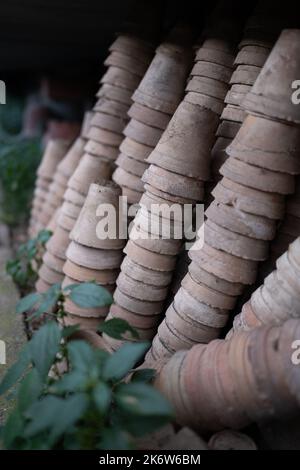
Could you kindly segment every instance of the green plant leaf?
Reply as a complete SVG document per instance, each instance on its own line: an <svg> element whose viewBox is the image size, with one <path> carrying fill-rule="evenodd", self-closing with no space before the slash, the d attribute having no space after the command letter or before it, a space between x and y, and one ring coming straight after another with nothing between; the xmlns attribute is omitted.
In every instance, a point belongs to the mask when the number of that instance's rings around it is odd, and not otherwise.
<svg viewBox="0 0 300 470"><path fill-rule="evenodd" d="M5 449L9 450L13 448L13 444L16 438L22 437L24 428L24 420L18 408L15 408L10 414L3 428L2 432L2 436L3 442Z"/></svg>
<svg viewBox="0 0 300 470"><path fill-rule="evenodd" d="M125 413L124 411L119 413L118 419L118 423L121 428L125 430L132 435L136 437L140 437L152 432L164 426L170 422L170 416L147 416L132 414L127 411Z"/></svg>
<svg viewBox="0 0 300 470"><path fill-rule="evenodd" d="M76 392L81 392L85 390L87 386L88 382L88 378L87 374L79 370L74 370L70 372L63 375L61 379L55 382L51 388L51 392L55 393Z"/></svg>
<svg viewBox="0 0 300 470"><path fill-rule="evenodd" d="M73 334L79 330L79 325L70 325L72 326L67 326L62 329L62 337L64 338L68 338L73 335Z"/></svg>
<svg viewBox="0 0 300 470"><path fill-rule="evenodd" d="M104 450L128 450L132 449L132 444L130 438L127 433L120 429L116 428L104 428L102 431L102 437L98 448Z"/></svg>
<svg viewBox="0 0 300 470"><path fill-rule="evenodd" d="M156 374L156 371L153 369L141 369L137 370L133 373L131 378L131 382L142 382L146 383L151 382L154 378Z"/></svg>
<svg viewBox="0 0 300 470"><path fill-rule="evenodd" d="M50 440L54 441L65 432L68 428L76 423L83 416L87 409L89 401L87 395L83 393L79 393L67 397L65 399L49 395L33 405L28 411L27 416L32 419L25 430L25 437L31 437L43 431L48 430Z"/></svg>
<svg viewBox="0 0 300 470"><path fill-rule="evenodd" d="M50 313L50 312L56 305L58 300L62 293L60 284L54 284L54 285L50 287L48 291L43 294L42 295L42 301L39 306L38 310L35 312L35 316L37 316L41 315L45 313Z"/></svg>
<svg viewBox="0 0 300 470"><path fill-rule="evenodd" d="M53 233L49 230L45 230L45 229L39 232L36 239L40 244L45 245L51 237Z"/></svg>
<svg viewBox="0 0 300 470"><path fill-rule="evenodd" d="M137 382L135 383L121 384L116 388L115 399L118 406L125 411L127 411L132 414L136 414L144 416L151 416L172 417L172 408L166 399L153 387L144 383Z"/></svg>
<svg viewBox="0 0 300 470"><path fill-rule="evenodd" d="M111 305L112 301L112 297L110 293L103 287L93 283L86 282L79 284L74 287L71 286L69 297L74 303L80 307L85 308L91 308L102 307ZM67 287L70 288L70 286Z"/></svg>
<svg viewBox="0 0 300 470"><path fill-rule="evenodd" d="M24 373L28 367L31 361L31 358L28 344L26 344L24 348L19 353L18 361L11 366L6 373L0 385L0 395L6 393L19 379Z"/></svg>
<svg viewBox="0 0 300 470"><path fill-rule="evenodd" d="M91 346L87 342L80 340L75 340L70 342L67 346L69 359L72 366L74 370L79 370L84 372L88 372L91 367L96 364L96 359L95 352Z"/></svg>
<svg viewBox="0 0 300 470"><path fill-rule="evenodd" d="M21 411L25 411L33 402L37 400L41 393L43 389L43 383L36 369L31 369L27 375L25 376L20 385L18 392L18 406Z"/></svg>
<svg viewBox="0 0 300 470"><path fill-rule="evenodd" d="M42 300L42 295L38 293L32 293L22 298L18 303L16 307L16 313L21 314L27 312L27 311L32 309L36 304Z"/></svg>
<svg viewBox="0 0 300 470"><path fill-rule="evenodd" d="M149 343L127 343L125 344L108 358L105 363L103 369L103 378L107 380L119 380L126 376L127 374L145 354L149 347Z"/></svg>
<svg viewBox="0 0 300 470"><path fill-rule="evenodd" d="M97 408L102 415L103 415L107 412L111 402L111 390L109 386L105 383L103 382L99 382L93 390L93 398Z"/></svg>
<svg viewBox="0 0 300 470"><path fill-rule="evenodd" d="M106 321L102 323L99 327L99 331L115 339L122 340L124 335L127 331L131 333L132 337L136 339L139 339L139 335L136 329L135 329L129 325L129 323L125 320L118 318L113 318L111 319Z"/></svg>
<svg viewBox="0 0 300 470"><path fill-rule="evenodd" d="M40 375L43 381L46 378L58 352L59 352L61 339L62 337L60 328L56 322L49 322L41 327L34 335L29 344L32 360Z"/></svg>

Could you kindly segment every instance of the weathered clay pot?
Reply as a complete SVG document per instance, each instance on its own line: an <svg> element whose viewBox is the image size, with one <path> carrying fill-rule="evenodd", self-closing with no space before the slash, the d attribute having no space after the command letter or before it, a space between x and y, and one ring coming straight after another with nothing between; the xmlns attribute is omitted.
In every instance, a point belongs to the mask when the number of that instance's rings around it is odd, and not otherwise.
<svg viewBox="0 0 300 470"><path fill-rule="evenodd" d="M64 264L64 260L53 255L50 252L46 251L43 257L43 263L53 270L59 273L62 273L63 266Z"/></svg>
<svg viewBox="0 0 300 470"><path fill-rule="evenodd" d="M131 95L132 97L132 90L131 90L110 84L107 83L102 85L97 94L98 99L106 98L115 101L119 102L128 106L132 105Z"/></svg>
<svg viewBox="0 0 300 470"><path fill-rule="evenodd" d="M248 46L243 46L236 56L234 64L237 65L251 65L259 67L263 67L264 64L270 52L270 49L265 47L255 46L250 45Z"/></svg>
<svg viewBox="0 0 300 470"><path fill-rule="evenodd" d="M135 74L116 67L111 66L103 76L100 82L102 84L107 84L122 88L124 88L133 92L138 86L140 81L140 77Z"/></svg>
<svg viewBox="0 0 300 470"><path fill-rule="evenodd" d="M60 212L57 219L57 226L59 226L65 230L69 232L72 230L76 222L76 219L72 218L61 212Z"/></svg>
<svg viewBox="0 0 300 470"><path fill-rule="evenodd" d="M44 178L50 180L53 176L55 171L58 164L62 159L66 153L70 145L70 141L65 140L61 139L51 139L48 143L42 158L42 160L37 171L37 175Z"/></svg>
<svg viewBox="0 0 300 470"><path fill-rule="evenodd" d="M86 142L82 137L78 137L64 157L58 165L57 170L58 173L63 175L66 179L70 178L70 177L75 170L83 153L84 146ZM55 175L58 182L59 182L59 175ZM66 183L68 181L65 181L65 185Z"/></svg>
<svg viewBox="0 0 300 470"><path fill-rule="evenodd" d="M65 252L68 245L70 241L69 238L69 232L63 229L59 226L58 226L55 231L55 232L47 243L46 245L46 249L52 254L57 257L63 260L67 259L66 258L66 254Z"/></svg>
<svg viewBox="0 0 300 470"><path fill-rule="evenodd" d="M245 108L253 113L270 117L277 120L289 121L300 124L300 111L299 106L295 106L292 101L291 96L293 91L290 86L299 75L300 71L300 65L298 60L300 48L300 31L295 29L293 30L284 30L281 34L278 40L268 58L253 88L244 101ZM286 53L287 49L289 51L288 58Z"/></svg>
<svg viewBox="0 0 300 470"><path fill-rule="evenodd" d="M98 127L94 126L91 126L88 134L88 138L104 145L115 146L119 146L121 143L123 139L123 135L119 132L119 133L107 130L103 128Z"/></svg>
<svg viewBox="0 0 300 470"><path fill-rule="evenodd" d="M118 250L104 250L87 247L80 245L73 241L69 244L66 255L68 259L74 263L87 268L103 270L112 269L118 269L121 263L122 257L122 253Z"/></svg>
<svg viewBox="0 0 300 470"><path fill-rule="evenodd" d="M196 57L196 61L201 61L210 62L233 68L234 54L231 53L220 47L219 49L212 49L209 44L204 43L202 47L197 51Z"/></svg>
<svg viewBox="0 0 300 470"><path fill-rule="evenodd" d="M38 293L42 293L46 292L51 288L51 284L49 284L41 279L38 279L38 280L35 285L35 288Z"/></svg>
<svg viewBox="0 0 300 470"><path fill-rule="evenodd" d="M150 61L153 55L153 49L152 45L145 41L135 36L127 34L120 34L110 46L108 51L116 51L123 54L136 59L142 62L146 62L146 63Z"/></svg>
<svg viewBox="0 0 300 470"><path fill-rule="evenodd" d="M227 178L223 178L214 189L212 193L218 202L233 206L248 213L264 216L275 220L283 218L284 213L284 200L282 195L259 190L251 188L235 182Z"/></svg>
<svg viewBox="0 0 300 470"><path fill-rule="evenodd" d="M158 271L172 271L175 266L176 260L175 256L166 255L155 253L146 249L142 248L135 244L134 240L129 240L124 249L124 252L135 262L145 267Z"/></svg>
<svg viewBox="0 0 300 470"><path fill-rule="evenodd" d="M205 243L202 249L197 250L196 241L193 248L189 253L190 258L207 271L221 278L233 283L252 284L256 279L257 265L257 261L243 259L215 248Z"/></svg>
<svg viewBox="0 0 300 470"><path fill-rule="evenodd" d="M163 306L163 302L144 301L136 299L121 292L119 288L117 288L114 293L114 299L117 305L119 305L124 308L134 313L138 314L142 314L146 311L149 315L153 315L161 313Z"/></svg>
<svg viewBox="0 0 300 470"><path fill-rule="evenodd" d="M167 288L164 287L162 288L149 285L146 284L133 279L128 276L123 272L121 272L117 280L117 285L121 292L130 296L136 299L148 301L162 301L166 298L167 294Z"/></svg>
<svg viewBox="0 0 300 470"><path fill-rule="evenodd" d="M155 187L150 184L145 183L144 187L145 191L146 192L150 193L150 195L158 196L159 198L167 200L167 201L182 204L192 204L196 201L195 200L187 197L177 196L161 190ZM200 182L197 183L200 184Z"/></svg>
<svg viewBox="0 0 300 470"><path fill-rule="evenodd" d="M221 81L225 83L229 83L230 78L232 74L232 68L228 67L218 64L210 62L201 61L196 62L191 71L191 76L198 76L210 78Z"/></svg>
<svg viewBox="0 0 300 470"><path fill-rule="evenodd" d="M172 272L154 270L147 267L141 265L134 261L128 256L126 256L123 261L121 265L121 270L128 276L138 281L146 283L155 286L160 287L168 286L171 281L172 276Z"/></svg>
<svg viewBox="0 0 300 470"><path fill-rule="evenodd" d="M197 300L210 306L216 308L229 310L233 308L237 300L235 296L231 296L212 289L204 284L199 283L194 280L188 272L182 282L183 288L193 297Z"/></svg>
<svg viewBox="0 0 300 470"><path fill-rule="evenodd" d="M252 86L239 84L235 84L233 85L232 85L225 98L225 103L230 104L236 106L242 106L242 103L246 95L250 90Z"/></svg>
<svg viewBox="0 0 300 470"><path fill-rule="evenodd" d="M93 108L94 112L98 112L117 117L121 119L128 120L127 111L128 113L128 105L121 103L120 102L103 97L100 97L96 103Z"/></svg>
<svg viewBox="0 0 300 470"><path fill-rule="evenodd" d="M233 206L224 204L215 200L210 205L206 211L207 218L213 222L223 227L232 231L248 237L263 240L271 240L275 237L276 229L276 225L274 220L264 217L252 214L246 213L239 209Z"/></svg>
<svg viewBox="0 0 300 470"><path fill-rule="evenodd" d="M128 116L133 119L152 127L157 128L164 130L167 126L170 119L170 114L164 113L153 109L138 103L133 103L128 112Z"/></svg>
<svg viewBox="0 0 300 470"><path fill-rule="evenodd" d="M106 114L102 112L95 112L95 113L91 121L91 126L93 126L113 132L118 133L116 134L121 134L128 120L127 118L126 120L121 117L112 116L108 114Z"/></svg>
<svg viewBox="0 0 300 470"><path fill-rule="evenodd" d="M156 50L156 54L141 82L133 95L133 101L156 110L170 114L174 112L181 99L187 75L189 70L191 57L189 48L183 47L173 44L163 44Z"/></svg>
<svg viewBox="0 0 300 470"><path fill-rule="evenodd" d="M162 130L148 125L138 121L134 119L131 119L128 124L124 130L124 135L129 138L143 144L148 146L155 147L159 140L162 134Z"/></svg>
<svg viewBox="0 0 300 470"><path fill-rule="evenodd" d="M129 324L135 328L142 328L153 327L153 324L158 323L160 318L159 314L155 316L136 314L127 310L116 304L113 304L110 309L110 315L115 318L120 318L126 320Z"/></svg>
<svg viewBox="0 0 300 470"><path fill-rule="evenodd" d="M148 168L148 164L134 159L122 153L120 153L116 161L116 165L126 171L136 176L137 176L141 177L146 169Z"/></svg>
<svg viewBox="0 0 300 470"><path fill-rule="evenodd" d="M64 195L64 200L67 201L68 201L77 206L82 207L82 206L84 203L85 199L85 195L83 195L79 193L71 188L67 188L67 189Z"/></svg>
<svg viewBox="0 0 300 470"><path fill-rule="evenodd" d="M37 176L35 186L36 184L36 187L43 189L47 191L51 180L45 178L41 176Z"/></svg>
<svg viewBox="0 0 300 470"><path fill-rule="evenodd" d="M91 317L84 317L72 314L69 313L65 318L64 321L66 326L73 326L78 325L80 330L91 332L97 332L101 323L104 318L104 317L95 318Z"/></svg>
<svg viewBox="0 0 300 470"><path fill-rule="evenodd" d="M177 256L179 252L182 245L182 240L177 240L165 238L161 238L157 237L155 238L151 238L151 233L146 232L140 227L134 227L130 233L130 239L134 241L135 244L152 252L161 254Z"/></svg>
<svg viewBox="0 0 300 470"><path fill-rule="evenodd" d="M98 180L103 179L110 179L112 172L112 166L109 162L104 160L99 157L94 157L89 154L85 154L80 161L78 166L70 179L68 183L68 187L73 189L77 191L82 194L87 194L90 184Z"/></svg>
<svg viewBox="0 0 300 470"><path fill-rule="evenodd" d="M245 120L246 115L244 110L237 106L229 105L227 105L224 109L221 115L221 119L224 120L232 121L241 123Z"/></svg>
<svg viewBox="0 0 300 470"><path fill-rule="evenodd" d="M44 263L39 270L38 274L41 279L51 285L62 282L64 277L63 274L53 270Z"/></svg>
<svg viewBox="0 0 300 470"><path fill-rule="evenodd" d="M190 263L188 267L188 272L189 270L190 275L196 282L204 284L209 287L219 292L233 296L237 296L243 293L244 287L242 284L229 282L207 271L201 266L200 266L195 263Z"/></svg>
<svg viewBox="0 0 300 470"><path fill-rule="evenodd" d="M284 123L269 120L256 116L248 115L243 125L236 136L234 140L227 150L228 154L240 160L260 167L275 171L291 174L299 174L300 170L299 156L300 150L300 138L298 129L292 126L283 124Z"/></svg>
<svg viewBox="0 0 300 470"><path fill-rule="evenodd" d="M122 189L122 195L123 197L127 197L127 203L131 205L138 204L140 200L143 193L139 191L134 190L130 188L123 186Z"/></svg>
<svg viewBox="0 0 300 470"><path fill-rule="evenodd" d="M113 183L110 182L105 185L91 184L87 197L78 217L75 225L70 235L70 239L82 245L93 248L108 249L112 249L119 250L123 248L125 240L119 238L119 197L121 193L120 189ZM98 236L97 230L97 226L101 219L97 213L98 210L101 204L110 206L115 212L115 234L112 233L110 238L102 239ZM113 226L109 228L113 231Z"/></svg>
<svg viewBox="0 0 300 470"><path fill-rule="evenodd" d="M218 118L215 113L201 107L183 101L178 107L169 124L155 148L146 161L173 172L193 178L198 178L203 181L208 180L210 172L210 153L215 137L215 133L218 122Z"/></svg>
<svg viewBox="0 0 300 470"><path fill-rule="evenodd" d="M252 86L255 82L261 70L261 67L257 67L252 65L239 65L233 73L231 77L230 82L231 85L236 84L240 84Z"/></svg>
<svg viewBox="0 0 300 470"><path fill-rule="evenodd" d="M123 168L119 167L114 171L112 178L115 183L122 187L126 187L134 190L138 192L143 193L144 189L144 187L143 183L139 177L130 173L126 171Z"/></svg>
<svg viewBox="0 0 300 470"><path fill-rule="evenodd" d="M188 198L198 201L203 199L204 191L204 187L202 183L193 178L179 175L171 171L164 169L152 164L146 171L143 176L142 181L155 187L160 190L174 195L179 197Z"/></svg>
<svg viewBox="0 0 300 470"><path fill-rule="evenodd" d="M260 168L256 166L250 165L251 164L235 159L237 158L230 157L225 162L221 168L220 173L227 178L240 184L256 189L273 193L284 194L290 194L294 192L295 186L294 177L290 175Z"/></svg>
<svg viewBox="0 0 300 470"><path fill-rule="evenodd" d="M136 160L144 162L149 155L153 149L152 147L145 145L135 141L134 140L127 137L125 137L120 146L120 151L126 155Z"/></svg>
<svg viewBox="0 0 300 470"><path fill-rule="evenodd" d="M63 266L63 271L65 275L74 279L79 282L94 281L101 285L114 285L115 282L118 275L119 271L118 269L99 270L95 269L87 268L74 263L68 259Z"/></svg>
<svg viewBox="0 0 300 470"><path fill-rule="evenodd" d="M81 209L80 208L80 207L74 204L69 201L64 201L61 207L61 212L71 218L76 220L78 217Z"/></svg>
<svg viewBox="0 0 300 470"><path fill-rule="evenodd" d="M203 77L195 76L187 83L186 91L192 92L201 93L205 95L211 96L220 100L224 100L228 90L229 86L228 84L215 79Z"/></svg>
<svg viewBox="0 0 300 470"><path fill-rule="evenodd" d="M108 67L113 66L124 70L139 76L142 77L147 69L147 63L144 63L134 58L116 51L112 51L109 55L104 62L104 65Z"/></svg>
<svg viewBox="0 0 300 470"><path fill-rule="evenodd" d="M143 206L139 211L135 218L136 226L132 230L130 234L130 239L135 239L137 236L137 232L140 227L143 231L152 235L156 238L171 240L172 245L174 250L178 241L183 239L183 221L174 219L165 218L161 217L154 211L150 214ZM156 243L159 245L159 242Z"/></svg>
<svg viewBox="0 0 300 470"><path fill-rule="evenodd" d="M90 139L87 143L84 148L85 152L98 157L102 157L108 160L114 161L117 157L118 153L118 149L116 146L108 145L103 144Z"/></svg>
<svg viewBox="0 0 300 470"><path fill-rule="evenodd" d="M184 96L184 101L192 104L200 106L213 112L218 115L221 115L222 112L224 107L224 103L223 100L220 100L214 97L209 96L202 93L197 92L189 92Z"/></svg>
<svg viewBox="0 0 300 470"><path fill-rule="evenodd" d="M217 136L233 139L234 139L239 130L241 126L240 122L231 121L227 120L222 120L217 130L216 135Z"/></svg>

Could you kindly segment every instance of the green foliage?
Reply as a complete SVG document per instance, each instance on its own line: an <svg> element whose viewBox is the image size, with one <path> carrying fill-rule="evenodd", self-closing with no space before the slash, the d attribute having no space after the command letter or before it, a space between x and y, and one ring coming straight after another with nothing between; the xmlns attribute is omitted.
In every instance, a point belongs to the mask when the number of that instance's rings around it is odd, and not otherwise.
<svg viewBox="0 0 300 470"><path fill-rule="evenodd" d="M14 372L8 371L0 387L0 392L5 393L18 382L18 389L16 405L5 424L2 431L3 446L7 449L29 450L37 449L129 449L133 447L133 438L154 430L167 423L172 417L171 408L164 398L150 385L145 382L143 374L135 374L135 380L125 382L121 379L129 375L135 364L143 355L148 345L141 343L126 344L118 351L112 354L92 348L88 343L78 340L73 340L66 345L64 339L64 328L60 328L56 322L49 322L41 327L28 344L26 354L22 353L18 363L13 366ZM58 367L62 360L68 365L66 373L60 373Z"/></svg>
<svg viewBox="0 0 300 470"><path fill-rule="evenodd" d="M41 156L41 151L39 139L25 138L4 138L0 136L0 219L6 223L12 225L22 223L28 218L35 179L35 175Z"/></svg>
<svg viewBox="0 0 300 470"><path fill-rule="evenodd" d="M140 337L139 336L136 330L129 325L125 320L117 318L113 318L113 319L105 321L104 323L100 325L99 330L100 331L106 334L115 339L121 340L124 336L124 334L128 331L131 335L133 339L137 339Z"/></svg>
<svg viewBox="0 0 300 470"><path fill-rule="evenodd" d="M28 289L33 287L35 282L37 279L37 273L42 263L42 258L46 244L52 234L52 232L48 230L41 230L36 237L19 246L15 258L8 261L6 265L6 271L12 278L17 285L22 289ZM26 308L30 310L30 306Z"/></svg>

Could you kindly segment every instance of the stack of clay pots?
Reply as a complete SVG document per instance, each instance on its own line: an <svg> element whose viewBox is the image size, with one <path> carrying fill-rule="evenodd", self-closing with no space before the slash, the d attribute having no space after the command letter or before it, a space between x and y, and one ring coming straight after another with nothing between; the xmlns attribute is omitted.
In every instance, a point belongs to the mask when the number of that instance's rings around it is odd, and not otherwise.
<svg viewBox="0 0 300 470"><path fill-rule="evenodd" d="M40 220L44 227L48 226L48 225L56 211L62 205L64 194L67 188L67 184L69 179L75 170L83 153L84 146L87 140L87 134L92 116L92 112L87 112L85 115L82 127L81 136L77 138L63 159L58 165L55 172L52 183L49 187L48 193L44 203L40 217ZM51 222L50 228L55 228L55 224Z"/></svg>
<svg viewBox="0 0 300 470"><path fill-rule="evenodd" d="M284 196L294 191L294 175L299 171L297 159L290 153L291 149L299 151L300 147L299 117L300 109L291 102L289 89L292 78L300 72L300 30L288 30L283 32L269 57L250 94L247 95L247 108L256 115L248 115L231 146L227 150L230 156L221 168L221 173L224 177L217 185L213 192L214 200L206 212L207 218L204 228L204 242L200 239L194 244L189 253L192 262L189 267L189 271L166 314L166 318L158 329L158 334L154 340L149 358L152 362L164 357L171 356L176 350L190 347L197 342L207 342L219 335L221 329L227 322L228 314L234 307L238 296L244 292L246 286L254 283L256 279L258 263L268 258L268 244L275 237L276 221L282 218L284 210ZM285 50L289 50L289 59L283 59Z"/></svg>
<svg viewBox="0 0 300 470"><path fill-rule="evenodd" d="M196 345L189 352L181 351L175 354L162 369L155 385L163 392L173 405L177 419L180 423L201 431L213 431L227 428L236 429L242 428L253 422L292 416L299 408L300 368L291 359L293 341L300 338L300 320L289 320L281 326L266 326L246 332L238 332L229 340L215 340L206 345Z"/></svg>
<svg viewBox="0 0 300 470"><path fill-rule="evenodd" d="M76 223L70 235L71 242L66 253L66 262L63 268L64 276L63 287L87 281L94 281L112 293L115 288L115 282L118 275L123 253L124 240L118 237L119 229L118 223L119 217L119 198L121 191L114 183L108 182L103 185L91 184L88 194ZM109 310L109 306L94 308L82 308L74 304L71 300L67 298L65 308L68 314L65 320L67 324L79 324L83 330L97 331L99 324L106 316ZM106 212L101 210L101 206L109 205L110 211L114 210L116 218L116 224L115 228L112 221L108 226L108 237L104 239L104 235L99 229L98 225Z"/></svg>
<svg viewBox="0 0 300 470"><path fill-rule="evenodd" d="M211 450L257 450L257 447L253 439L246 434L231 430L227 429L225 430L217 432L210 437L208 444L208 448Z"/></svg>
<svg viewBox="0 0 300 470"><path fill-rule="evenodd" d="M282 323L291 318L299 318L300 312L300 238L297 238L290 246L288 250L276 261L277 269L266 277L263 284L253 293L250 300L244 305L240 314L235 317L234 321L233 330L230 331L229 335L240 329L248 330L260 325L265 324L273 325Z"/></svg>
<svg viewBox="0 0 300 470"><path fill-rule="evenodd" d="M129 241L124 249L126 256L121 267L121 273L117 281L117 288L114 295L115 305L112 306L110 315L126 319L139 331L140 337L149 339L153 337L167 298L169 288L178 255L182 246L183 236L183 210L184 204L194 205L204 199L204 184L209 178L210 154L221 108L220 100L217 92L220 82L224 88L226 83L217 79L219 73L223 78L223 66L219 65L212 80L203 78L203 89L200 75L197 91L189 92L178 107L160 140L147 160L151 164L142 177L145 187L145 192L140 201L140 208L135 218ZM229 53L230 48L226 41L206 40L203 47L203 56L213 58L223 54L233 63L234 55ZM171 216L155 211L159 206L171 208ZM110 346L116 348L120 343L106 337ZM200 55L197 60L197 65L201 64ZM210 84L209 93L206 87L206 83ZM173 205L177 206L172 214ZM203 63L211 64L203 59Z"/></svg>
<svg viewBox="0 0 300 470"><path fill-rule="evenodd" d="M59 139L55 139L48 142L42 158L42 160L37 171L37 177L35 185L34 197L32 204L31 216L29 228L29 233L30 237L34 237L44 226L41 220L42 209L46 200L49 188L51 184L58 164L64 156L71 143L70 141Z"/></svg>
<svg viewBox="0 0 300 470"><path fill-rule="evenodd" d="M183 95L184 89L192 58L192 50L190 46L190 31L178 26L170 33L168 38L157 49L154 58L143 79L132 97L134 103L129 110L128 114L131 119L124 131L125 138L120 147L120 153L116 161L117 167L113 175L114 181L121 186L123 196L126 196L129 204L138 203L144 190L141 178L144 172L148 167L147 158L158 142L169 121L177 107Z"/></svg>
<svg viewBox="0 0 300 470"><path fill-rule="evenodd" d="M84 152L75 170L67 183L67 189L63 197L63 203L56 219L56 227L53 234L46 247L50 254L66 261L66 251L69 244L69 234L74 226L88 192L90 184L102 180L110 180L114 169L114 162L118 154L118 148L122 140L122 128L126 123L126 114L131 102L130 97L141 78L142 71L146 69L152 57L152 46L141 39L126 34L119 36L110 48L111 53L108 59L109 63L113 52L120 52L117 56L118 65L109 66L108 70L101 81L102 85L98 93L99 99L96 104L87 135L87 142L84 148ZM60 263L56 265L57 271L62 278L63 274ZM43 282L38 282L37 288L43 288ZM131 64L131 72L128 71L129 63Z"/></svg>
<svg viewBox="0 0 300 470"><path fill-rule="evenodd" d="M239 45L239 50L234 63L235 69L230 79L231 87L225 98L226 105L221 116L221 122L216 133L217 139L212 152L212 181L210 185L211 190L221 178L219 170L227 157L225 150L234 138L241 126L246 116L243 107L243 101L246 95L251 89L263 66L285 22L281 10L280 15L280 19L276 16L278 13L275 8L268 9L267 5L262 9L260 8L264 2L260 2L259 6L247 22L244 32L243 38Z"/></svg>

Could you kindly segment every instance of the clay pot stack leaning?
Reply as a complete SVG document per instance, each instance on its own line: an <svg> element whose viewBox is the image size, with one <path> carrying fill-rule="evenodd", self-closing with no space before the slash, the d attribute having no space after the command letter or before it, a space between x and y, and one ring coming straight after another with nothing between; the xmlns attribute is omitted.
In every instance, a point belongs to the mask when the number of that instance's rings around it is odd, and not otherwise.
<svg viewBox="0 0 300 470"><path fill-rule="evenodd" d="M291 318L300 318L300 312L300 238L297 238L289 247L288 251L278 258L276 263L277 269L266 277L263 284L253 293L249 301L244 305L240 314L235 317L233 327L228 334L230 336L234 332L241 329L248 330L261 325L275 325L280 324Z"/></svg>
<svg viewBox="0 0 300 470"><path fill-rule="evenodd" d="M88 192L90 184L105 180L110 180L115 167L114 163L118 153L118 148L123 138L121 127L126 125L126 113L131 103L131 96L135 88L141 79L143 71L146 70L153 54L153 46L147 42L129 34L121 34L110 47L110 53L106 63L114 61L114 65L109 65L108 71L101 80L102 85L97 94L98 100L93 109L93 116L91 120L83 153L75 170L68 181L66 190L63 197L63 202L55 221L56 225L53 236L47 245L47 249L53 255L64 261L66 260L66 253L69 243L69 234L74 226ZM63 276L61 263L56 266L61 277ZM37 284L37 288L42 288L43 282ZM132 68L128 71L129 63Z"/></svg>
<svg viewBox="0 0 300 470"><path fill-rule="evenodd" d="M183 96L186 79L190 69L192 58L192 51L190 43L191 32L178 26L173 29L167 39L156 50L155 56L141 82L132 97L133 103L128 112L130 120L124 131L125 138L120 146L120 152L116 161L117 167L113 175L113 180L122 187L122 196L126 196L129 204L138 204L144 190L141 178L144 172L149 166L146 159L155 147Z"/></svg>
<svg viewBox="0 0 300 470"><path fill-rule="evenodd" d="M222 430L227 428L240 429L251 423L292 416L299 408L300 368L291 361L293 341L299 338L300 328L300 320L289 320L281 326L266 326L246 332L238 332L229 340L215 340L206 345L198 344L188 351L178 351L162 369L155 384L165 395L174 407L177 419L180 424L189 426L201 432Z"/></svg>
<svg viewBox="0 0 300 470"><path fill-rule="evenodd" d="M183 244L183 204L194 205L204 199L204 184L209 178L209 166L211 150L220 112L220 103L214 95L214 89L218 90L219 82L216 74L210 85L210 92L212 96L206 95L206 81L202 89L200 79L196 91L188 93L177 109L157 145L146 161L151 164L142 177L145 187L145 192L140 201L140 208L134 220L134 229L130 232L129 241L124 250L126 256L121 267L121 273L117 281L117 288L114 294L115 305L111 307L110 316L124 318L138 330L141 339L151 339L154 335L165 305L177 258ZM223 50L227 51L227 58L229 63L228 43L219 41L217 50L215 44L212 40L204 43L205 56L214 57ZM121 343L105 337L108 344L113 348L117 348ZM195 97L199 97L200 103L191 102L190 94ZM158 211L164 207L171 210L170 214ZM218 104L218 108L210 109L213 103ZM232 63L234 59L233 52L230 57ZM218 69L221 76L222 67L221 65Z"/></svg>
<svg viewBox="0 0 300 470"><path fill-rule="evenodd" d="M62 160L58 165L55 172L52 183L49 187L48 193L43 206L40 220L45 227L50 223L52 227L56 227L51 220L53 216L62 203L64 194L67 188L67 184L69 179L75 170L83 153L83 150L87 140L87 134L92 116L92 112L86 112L82 125L81 136L77 138Z"/></svg>
<svg viewBox="0 0 300 470"><path fill-rule="evenodd" d="M210 186L212 190L215 185L221 178L219 171L227 156L225 149L232 142L243 122L246 116L243 106L243 101L246 95L251 89L284 25L289 23L282 15L282 10L280 13L280 18L277 17L278 13L274 8L266 11L259 9L260 4L254 13L247 22L245 28L243 38L239 45L239 51L234 62L235 68L230 80L231 87L225 98L226 105L221 116L221 121L216 134L217 139L212 152L212 181Z"/></svg>
<svg viewBox="0 0 300 470"><path fill-rule="evenodd" d="M41 162L37 171L37 177L35 185L34 197L32 204L31 217L29 227L29 233L30 237L34 237L43 227L41 220L42 209L44 204L58 164L64 156L71 143L70 141L61 139L53 139L48 142L42 158Z"/></svg>
<svg viewBox="0 0 300 470"><path fill-rule="evenodd" d="M204 240L198 239L189 252L192 262L179 290L175 296L173 303L166 312L166 318L160 326L147 359L154 362L164 357L170 357L176 350L190 347L197 342L205 343L217 337L227 322L229 312L234 308L238 296L243 293L246 287L256 282L258 263L268 258L269 241L274 238L276 231L276 221L282 218L284 211L284 196L294 192L295 176L299 170L297 160L291 150L299 152L300 148L299 115L300 109L291 103L289 88L292 78L300 72L300 30L288 30L283 32L268 59L251 92L247 97L248 108L253 114L248 115L236 137L227 150L230 155L220 170L223 178L217 185L213 192L214 199L206 212L207 219L204 226ZM285 50L289 50L292 60L283 60Z"/></svg>
<svg viewBox="0 0 300 470"><path fill-rule="evenodd" d="M119 197L122 191L112 182L107 182L102 185L96 184L91 184L88 194L76 223L70 235L71 242L66 253L66 262L62 268L65 276L62 285L66 287L71 284L94 281L112 293L115 288L115 283L123 255L122 251L125 240L118 238L119 229L118 225L119 211ZM100 323L106 316L109 310L108 306L93 308L81 308L67 298L65 305L68 315L65 319L66 324L79 324L83 330L97 331ZM100 226L103 219L107 204L116 214L116 230L113 234L114 219L107 229L112 230L105 239Z"/></svg>

